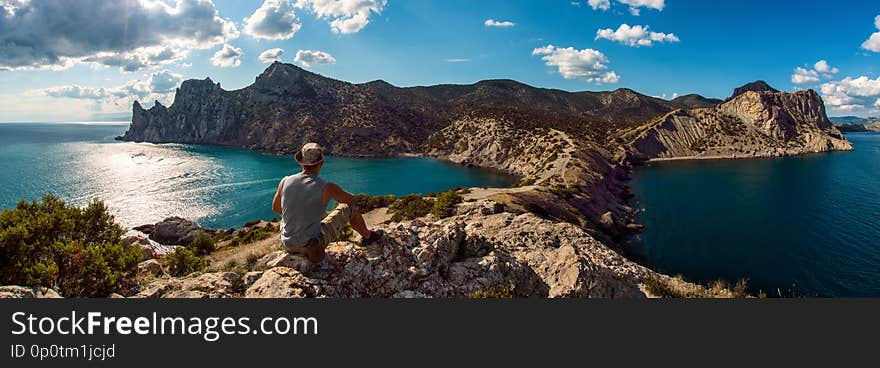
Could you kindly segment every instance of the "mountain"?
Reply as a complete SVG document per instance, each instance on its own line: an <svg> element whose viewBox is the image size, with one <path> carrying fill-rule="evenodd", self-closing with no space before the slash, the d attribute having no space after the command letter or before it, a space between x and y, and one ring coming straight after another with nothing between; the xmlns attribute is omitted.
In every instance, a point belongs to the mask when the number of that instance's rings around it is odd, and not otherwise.
<svg viewBox="0 0 880 368"><path fill-rule="evenodd" d="M854 116L842 116L838 117L829 117L829 120L833 123L856 123L863 124L867 122L869 118L865 118Z"/></svg>
<svg viewBox="0 0 880 368"><path fill-rule="evenodd" d="M422 144L429 135L464 117L504 118L524 128L553 128L601 141L617 130L634 126L682 106L625 89L608 92L570 92L532 87L512 80L488 80L469 85L445 85L400 88L383 81L354 84L327 78L292 65L276 62L268 67L251 86L229 92L209 79L184 81L177 91L171 107L157 104L147 111L135 102L131 127L121 139L132 141L191 143L234 146L279 153L291 153L307 141L315 141L325 146L333 154L351 156L383 156L422 152Z"/></svg>
<svg viewBox="0 0 880 368"><path fill-rule="evenodd" d="M759 81L752 82L735 89L732 95L729 99L732 99L738 96L750 91L757 92L771 92L776 93L780 92L762 80L757 80Z"/></svg>
<svg viewBox="0 0 880 368"><path fill-rule="evenodd" d="M628 157L637 161L653 159L764 157L796 155L805 153L835 150L851 150L852 146L827 117L823 101L815 91L808 90L791 93L780 92L759 81L736 89L733 97L723 103L711 108L674 111L624 134L623 138L628 143L627 152Z"/></svg>
<svg viewBox="0 0 880 368"><path fill-rule="evenodd" d="M680 96L670 101L674 105L680 108L684 109L703 108L712 107L717 105L723 102L723 100L703 97L703 96L696 94L687 94L689 95Z"/></svg>
<svg viewBox="0 0 880 368"><path fill-rule="evenodd" d="M835 117L829 118L835 127L844 132L861 132L880 131L880 117L872 117L864 118L853 116L845 116L841 117Z"/></svg>

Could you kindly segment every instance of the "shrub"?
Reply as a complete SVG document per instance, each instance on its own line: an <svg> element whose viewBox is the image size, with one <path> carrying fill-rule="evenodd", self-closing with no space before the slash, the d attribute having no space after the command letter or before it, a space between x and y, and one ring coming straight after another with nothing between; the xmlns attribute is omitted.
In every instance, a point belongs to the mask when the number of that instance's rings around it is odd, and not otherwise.
<svg viewBox="0 0 880 368"><path fill-rule="evenodd" d="M454 190L441 193L436 197L431 210L431 214L438 218L445 218L453 215L456 205L462 202L463 198Z"/></svg>
<svg viewBox="0 0 880 368"><path fill-rule="evenodd" d="M514 290L514 285L510 284L512 285L504 286L494 287L487 290L478 290L472 293L467 295L468 298L475 299L508 299L516 297Z"/></svg>
<svg viewBox="0 0 880 368"><path fill-rule="evenodd" d="M39 202L20 201L16 208L3 210L0 214L0 284L54 287L66 297L91 297L104 296L121 291L130 285L142 256L139 248L123 245L121 240L124 230L117 224L102 201L93 201L85 208L70 206L53 196L46 196Z"/></svg>
<svg viewBox="0 0 880 368"><path fill-rule="evenodd" d="M215 247L214 239L206 233L202 232L187 246L193 251L193 253L198 256L204 256L209 254L214 251Z"/></svg>
<svg viewBox="0 0 880 368"><path fill-rule="evenodd" d="M162 259L162 262L168 272L173 276L184 276L194 272L199 271L205 268L207 264L207 261L197 255L191 250L185 247L179 247L174 252L169 254Z"/></svg>
<svg viewBox="0 0 880 368"><path fill-rule="evenodd" d="M433 206L433 201L425 199L418 195L407 195L394 202L389 208L389 212L392 213L391 221L396 222L404 220L410 220L427 215L431 210Z"/></svg>
<svg viewBox="0 0 880 368"><path fill-rule="evenodd" d="M257 264L261 257L259 254L255 253L249 253L246 258L245 262L245 266L247 269L252 271L256 269Z"/></svg>
<svg viewBox="0 0 880 368"><path fill-rule="evenodd" d="M393 203L396 199L395 195L374 196L366 194L356 194L356 204L359 209L362 213L366 213L378 208L387 207Z"/></svg>

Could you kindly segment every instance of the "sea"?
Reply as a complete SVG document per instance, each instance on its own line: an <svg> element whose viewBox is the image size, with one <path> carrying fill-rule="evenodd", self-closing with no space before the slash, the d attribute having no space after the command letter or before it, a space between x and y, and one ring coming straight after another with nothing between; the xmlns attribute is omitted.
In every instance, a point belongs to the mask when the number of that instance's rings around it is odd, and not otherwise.
<svg viewBox="0 0 880 368"><path fill-rule="evenodd" d="M0 208L15 207L20 200L34 200L50 193L73 205L82 206L94 199L104 200L121 226L130 227L157 222L167 217L178 216L192 220L205 227L218 228L236 227L255 219L272 219L271 202L280 179L301 170L291 156L280 156L233 148L195 145L138 143L115 141L128 129L128 123L75 122L71 123L0 123ZM509 186L514 179L503 173L464 167L429 158L358 159L327 157L321 175L352 193L404 195L448 190L457 187Z"/></svg>
<svg viewBox="0 0 880 368"><path fill-rule="evenodd" d="M681 275L687 280L710 283L721 278L731 283L746 278L753 292L763 292L770 297L880 297L880 133L851 133L846 136L854 145L855 151L812 154L794 157L746 160L692 161L650 163L635 170L631 184L636 195L634 203L641 211L636 220L646 227L626 248L631 257L642 264L671 275Z"/></svg>

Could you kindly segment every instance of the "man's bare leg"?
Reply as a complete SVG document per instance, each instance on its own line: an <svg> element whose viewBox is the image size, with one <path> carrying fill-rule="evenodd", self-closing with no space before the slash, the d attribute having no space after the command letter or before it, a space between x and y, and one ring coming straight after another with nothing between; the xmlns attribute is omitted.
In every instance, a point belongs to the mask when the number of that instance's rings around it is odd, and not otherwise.
<svg viewBox="0 0 880 368"><path fill-rule="evenodd" d="M357 207L353 206L351 215L349 223L352 229L359 233L363 239L369 239L372 234L370 230L367 227L362 215Z"/></svg>

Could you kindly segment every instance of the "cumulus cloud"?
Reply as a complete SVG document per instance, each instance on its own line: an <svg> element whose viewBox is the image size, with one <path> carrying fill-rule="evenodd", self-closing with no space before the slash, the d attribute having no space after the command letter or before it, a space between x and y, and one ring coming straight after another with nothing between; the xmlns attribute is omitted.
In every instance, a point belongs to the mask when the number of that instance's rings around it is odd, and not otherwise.
<svg viewBox="0 0 880 368"><path fill-rule="evenodd" d="M102 0L82 0L75 3L47 0L15 0L3 2L0 14L0 70L41 69L45 68L62 69L81 63L116 66L128 71L163 65L184 58L188 50L210 48L239 36L234 22L222 19L211 0L176 0L172 6L163 1L143 0L106 1Z"/></svg>
<svg viewBox="0 0 880 368"><path fill-rule="evenodd" d="M27 92L26 94L56 98L61 98L94 101L100 109L105 106L109 106L117 108L130 106L134 100L147 101L158 101L168 104L172 99L175 91L183 80L182 76L167 70L161 70L151 74L142 79L132 80L122 85L110 87L93 87L74 85L56 86Z"/></svg>
<svg viewBox="0 0 880 368"><path fill-rule="evenodd" d="M259 60L264 63L270 63L276 61L281 61L281 56L284 52L284 50L280 48L273 48L263 51L259 56Z"/></svg>
<svg viewBox="0 0 880 368"><path fill-rule="evenodd" d="M649 26L643 26L639 25L631 26L627 24L621 24L617 30L610 29L612 28L598 30L596 34L596 40L605 39L621 43L631 47L652 46L655 42L659 43L668 42L679 42L680 40L677 36L671 33L667 34L666 33L649 31Z"/></svg>
<svg viewBox="0 0 880 368"><path fill-rule="evenodd" d="M330 21L331 30L335 33L347 34L360 32L368 23L371 13L380 14L386 5L388 0L297 0L296 7L310 10L316 14L319 18Z"/></svg>
<svg viewBox="0 0 880 368"><path fill-rule="evenodd" d="M614 0L618 3L629 6L629 10L632 15L640 16L640 9L644 7L661 11L665 8L665 0ZM611 8L611 0L588 0L588 4L595 10L607 10Z"/></svg>
<svg viewBox="0 0 880 368"><path fill-rule="evenodd" d="M301 24L297 16L294 11L294 6L290 0L266 0L252 15L244 19L244 33L256 38L261 39L279 40L290 39L301 28Z"/></svg>
<svg viewBox="0 0 880 368"><path fill-rule="evenodd" d="M873 79L866 76L861 76L856 78L848 77L838 81L832 81L821 84L821 94L826 105L833 111L859 113L872 113L876 114L878 111L878 99L880 99L880 77Z"/></svg>
<svg viewBox="0 0 880 368"><path fill-rule="evenodd" d="M320 65L335 64L336 60L333 56L327 53L322 51L308 50L299 50L295 56L294 61L295 62L307 67L320 66Z"/></svg>
<svg viewBox="0 0 880 368"><path fill-rule="evenodd" d="M241 56L243 55L243 51L239 48L232 46L228 44L224 44L223 47L214 54L211 59L211 63L216 66L226 68L239 66L241 63Z"/></svg>
<svg viewBox="0 0 880 368"><path fill-rule="evenodd" d="M880 15L875 17L875 21L874 25L879 31L874 33L870 36L868 40L864 41L861 46L864 49L874 52L880 52Z"/></svg>
<svg viewBox="0 0 880 368"><path fill-rule="evenodd" d="M809 69L801 67L796 67L791 77L792 84L807 84L816 83L820 81L822 77L829 79L839 72L839 69L830 65L826 60L820 60L814 64L812 69Z"/></svg>
<svg viewBox="0 0 880 368"><path fill-rule="evenodd" d="M819 77L818 73L814 70L808 70L801 67L797 67L791 77L792 83L799 84L804 84L815 83L819 81Z"/></svg>
<svg viewBox="0 0 880 368"><path fill-rule="evenodd" d="M609 71L607 65L609 61L605 55L599 51L592 49L588 49L578 50L572 47L563 48L550 45L534 49L532 53L533 56L541 56L547 66L555 67L562 76L567 79L582 79L590 83L607 83L611 84L619 82L620 78L614 71Z"/></svg>
<svg viewBox="0 0 880 368"><path fill-rule="evenodd" d="M822 74L828 78L834 77L833 75L838 73L839 69L835 67L831 67L826 60L821 60L814 64L814 70Z"/></svg>
<svg viewBox="0 0 880 368"><path fill-rule="evenodd" d="M507 28L515 26L515 23L510 21L497 21L493 19L489 19L484 22L485 27L496 27Z"/></svg>

